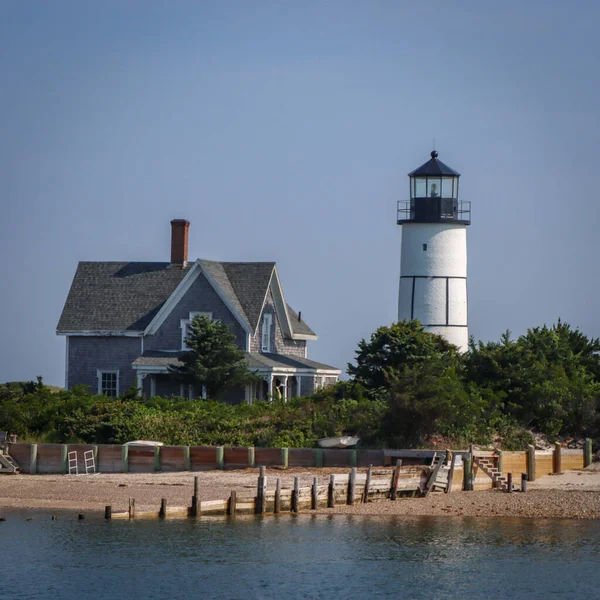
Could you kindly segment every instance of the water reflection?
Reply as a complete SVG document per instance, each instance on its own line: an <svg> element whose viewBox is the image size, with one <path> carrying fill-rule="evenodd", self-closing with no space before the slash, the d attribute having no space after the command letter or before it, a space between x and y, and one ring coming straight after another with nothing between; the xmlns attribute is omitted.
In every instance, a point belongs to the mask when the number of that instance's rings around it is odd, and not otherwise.
<svg viewBox="0 0 600 600"><path fill-rule="evenodd" d="M357 594L375 597L397 596L415 598L546 598L552 593L572 597L577 593L594 597L600 578L596 567L600 548L600 522L594 521L495 519L432 517L316 517L308 515L254 518L151 521L139 520L133 522L90 519L79 523L71 514L50 522L49 514L35 514L33 522L26 522L24 513L13 512L5 523L0 523L0 535L16 568L4 571L1 584L15 598L174 598L321 598L330 593L342 598Z"/></svg>

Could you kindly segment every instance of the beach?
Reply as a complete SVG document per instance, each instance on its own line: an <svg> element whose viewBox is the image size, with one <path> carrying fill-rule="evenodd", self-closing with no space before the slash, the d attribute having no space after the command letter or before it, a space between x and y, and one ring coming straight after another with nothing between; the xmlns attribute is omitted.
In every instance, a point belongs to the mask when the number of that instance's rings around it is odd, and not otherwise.
<svg viewBox="0 0 600 600"><path fill-rule="evenodd" d="M158 510L162 498L166 498L169 506L189 506L193 492L194 475L198 477L198 495L200 501L226 499L234 489L239 497L251 498L255 493L258 469L165 473L69 475L16 475L0 477L0 507L69 510L100 512L107 505L111 505L114 511L126 510L130 498L135 498L137 510ZM569 471L559 475L548 475L528 483L528 493L515 492L511 494L495 490L430 494L428 498L401 498L394 502L385 500L350 506L339 505L332 509L320 508L312 514L404 515L420 516L441 515L480 517L518 517L600 519L600 470L593 466L588 469ZM280 477L284 494L292 488L294 475L300 477L300 486L309 486L316 475L323 481L332 473L341 473L341 469L319 469L309 468L283 469L273 468L266 471L270 489L274 486L275 478Z"/></svg>

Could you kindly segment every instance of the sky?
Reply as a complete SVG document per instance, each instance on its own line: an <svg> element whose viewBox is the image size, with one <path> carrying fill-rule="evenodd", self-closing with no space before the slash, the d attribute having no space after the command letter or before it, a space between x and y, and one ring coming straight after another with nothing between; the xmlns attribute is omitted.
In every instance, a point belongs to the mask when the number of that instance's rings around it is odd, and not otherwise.
<svg viewBox="0 0 600 600"><path fill-rule="evenodd" d="M276 261L288 301L320 336L309 344L309 357L345 369L361 339L396 319L401 232L396 222L396 202L408 198L408 173L428 159L434 143L441 160L461 173L460 197L472 202L472 224L468 229L469 332L478 340L497 340L507 328L516 336L535 326L563 319L592 337L600 336L600 192L595 164L600 159L600 36L600 3L593 1L371 1L120 1L56 0L52 2L2 2L0 18L0 381L30 380L41 374L47 384L63 385L65 341L54 333L78 261L169 261L171 218L190 220L190 257L229 261Z"/></svg>

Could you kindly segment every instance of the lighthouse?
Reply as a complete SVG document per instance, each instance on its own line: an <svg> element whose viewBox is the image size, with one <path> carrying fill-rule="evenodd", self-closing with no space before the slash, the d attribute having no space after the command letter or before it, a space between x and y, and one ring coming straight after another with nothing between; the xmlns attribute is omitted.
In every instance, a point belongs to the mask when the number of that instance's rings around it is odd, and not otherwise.
<svg viewBox="0 0 600 600"><path fill-rule="evenodd" d="M410 200L398 201L397 222L402 228L400 281L399 286L398 320L418 319L427 331L441 335L464 352L468 346L467 285L467 227L471 221L470 202L460 201L458 193L460 174L439 160L437 151L432 151L430 160L409 174L410 190Z"/></svg>

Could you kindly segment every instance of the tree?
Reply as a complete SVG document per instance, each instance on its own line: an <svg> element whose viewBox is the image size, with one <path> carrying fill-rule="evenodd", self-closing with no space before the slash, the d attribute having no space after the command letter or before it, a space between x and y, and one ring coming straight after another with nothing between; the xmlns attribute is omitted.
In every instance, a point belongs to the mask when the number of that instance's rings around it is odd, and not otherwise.
<svg viewBox="0 0 600 600"><path fill-rule="evenodd" d="M190 325L190 329L185 341L189 350L180 359L182 365L169 367L170 373L181 382L201 386L205 386L208 397L215 400L221 399L225 391L230 387L250 383L256 380L256 376L249 370L245 361L245 353L236 346L234 336L226 325L220 321L213 320L204 315L196 315Z"/></svg>
<svg viewBox="0 0 600 600"><path fill-rule="evenodd" d="M390 326L382 326L375 331L368 342L363 339L359 342L356 354L356 366L348 363L348 373L358 383L363 386L372 397L381 395L389 386L387 379L389 373L411 367L436 358L440 358L445 366L456 365L459 361L458 349L443 337L425 331L423 326L416 320L396 322Z"/></svg>
<svg viewBox="0 0 600 600"><path fill-rule="evenodd" d="M499 400L501 412L526 427L535 427L552 437L562 433L581 433L591 426L597 416L597 406L600 399L600 382L598 378L600 359L600 342L596 339L590 339L559 320L556 325L531 328L516 340L512 340L508 330L498 342L470 344L470 351L464 357L466 379L481 390L488 390Z"/></svg>

